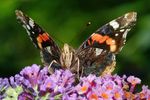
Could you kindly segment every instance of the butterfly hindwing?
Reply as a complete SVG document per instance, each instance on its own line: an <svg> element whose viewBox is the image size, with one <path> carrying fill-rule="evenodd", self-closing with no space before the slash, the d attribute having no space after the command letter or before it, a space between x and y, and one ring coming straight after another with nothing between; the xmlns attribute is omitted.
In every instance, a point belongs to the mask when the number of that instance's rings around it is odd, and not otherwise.
<svg viewBox="0 0 150 100"><path fill-rule="evenodd" d="M18 10L16 10L16 13L17 19L22 25L26 30L31 40L35 46L36 47L40 49L41 51L42 60L46 66L49 66L54 59L55 61L59 62L60 54L60 50L59 48L46 31L45 31L29 17L22 12Z"/></svg>

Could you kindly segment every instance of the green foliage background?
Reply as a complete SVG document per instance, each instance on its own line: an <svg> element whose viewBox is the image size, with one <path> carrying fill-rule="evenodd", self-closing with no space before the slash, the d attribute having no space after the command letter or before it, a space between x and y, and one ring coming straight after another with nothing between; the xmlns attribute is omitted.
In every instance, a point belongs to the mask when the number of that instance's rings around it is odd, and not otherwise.
<svg viewBox="0 0 150 100"><path fill-rule="evenodd" d="M142 79L145 84L150 84L150 8L149 3L150 5L150 0L1 0L0 3L0 77L6 77L14 75L20 71L24 66L31 65L34 63L41 64L39 53L39 51L33 46L28 37L25 30L21 26L21 25L17 23L16 18L14 11L17 9L20 9L31 17L45 29L54 39L62 48L63 43L61 42L67 43L75 48L76 48L89 36L98 28L108 22L126 13L131 11L135 11L138 13L138 17L136 26L130 31L128 35L126 44L123 49L117 57L117 65L116 72L120 75L126 74L127 75L133 75L138 77ZM89 20L93 24L84 30L85 25Z"/></svg>

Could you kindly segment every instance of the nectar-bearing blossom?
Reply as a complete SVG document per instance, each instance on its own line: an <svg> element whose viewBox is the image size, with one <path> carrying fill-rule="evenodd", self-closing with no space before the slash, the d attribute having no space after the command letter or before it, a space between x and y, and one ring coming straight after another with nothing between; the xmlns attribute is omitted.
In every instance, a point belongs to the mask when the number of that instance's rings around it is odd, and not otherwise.
<svg viewBox="0 0 150 100"><path fill-rule="evenodd" d="M45 67L41 69L39 65L33 64L32 66L28 66L23 69L20 73L10 77L11 78L0 78L0 100L150 100L150 90L147 86L143 85L141 91L137 91L136 86L139 84L141 84L141 80L139 78L132 76L127 77L125 75L122 77L118 75L109 75L101 76L97 77L97 76L91 74L86 77L80 77L79 81L77 83L76 78L76 76L68 70L57 70L52 74L50 75L48 71L47 67Z"/></svg>

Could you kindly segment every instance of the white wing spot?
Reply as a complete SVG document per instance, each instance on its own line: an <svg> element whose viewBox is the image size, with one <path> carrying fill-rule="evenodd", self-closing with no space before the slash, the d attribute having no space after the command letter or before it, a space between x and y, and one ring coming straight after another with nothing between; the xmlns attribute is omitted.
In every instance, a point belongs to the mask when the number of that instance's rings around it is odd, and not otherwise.
<svg viewBox="0 0 150 100"><path fill-rule="evenodd" d="M30 26L28 25L26 25L27 29L30 30Z"/></svg>
<svg viewBox="0 0 150 100"><path fill-rule="evenodd" d="M119 34L117 33L115 34L116 38Z"/></svg>
<svg viewBox="0 0 150 100"><path fill-rule="evenodd" d="M51 47L50 46L46 47L46 48L50 54L52 54L51 49Z"/></svg>
<svg viewBox="0 0 150 100"><path fill-rule="evenodd" d="M118 27L119 29L119 23L114 20L113 22L112 20L109 24L116 30Z"/></svg>
<svg viewBox="0 0 150 100"><path fill-rule="evenodd" d="M103 49L96 48L96 56L100 55L103 50Z"/></svg>
<svg viewBox="0 0 150 100"><path fill-rule="evenodd" d="M26 28L26 31L30 37L30 33Z"/></svg>
<svg viewBox="0 0 150 100"><path fill-rule="evenodd" d="M120 32L124 32L124 29L121 29Z"/></svg>
<svg viewBox="0 0 150 100"><path fill-rule="evenodd" d="M33 32L32 30L32 34L35 34L34 30Z"/></svg>
<svg viewBox="0 0 150 100"><path fill-rule="evenodd" d="M29 24L33 29L34 25L34 21L30 19L29 22Z"/></svg>
<svg viewBox="0 0 150 100"><path fill-rule="evenodd" d="M126 30L123 35L123 38L126 38L128 31L130 31L130 29L126 29Z"/></svg>

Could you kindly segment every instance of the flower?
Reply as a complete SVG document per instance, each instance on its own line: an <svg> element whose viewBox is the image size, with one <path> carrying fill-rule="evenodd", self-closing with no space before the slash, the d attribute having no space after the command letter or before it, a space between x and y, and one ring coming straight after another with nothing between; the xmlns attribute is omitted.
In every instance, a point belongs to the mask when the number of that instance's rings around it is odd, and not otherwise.
<svg viewBox="0 0 150 100"><path fill-rule="evenodd" d="M122 88L117 86L115 86L113 90L114 99L118 100L122 100L123 96L123 92L124 93Z"/></svg>
<svg viewBox="0 0 150 100"><path fill-rule="evenodd" d="M11 78L0 78L0 99L6 100L11 99L26 100L45 100L49 99L54 100L58 99L67 100L125 100L123 99L130 100L150 100L150 90L148 86L142 85L142 90L138 92L134 90L136 89L135 85L141 84L141 80L139 78L132 76L126 77L128 76L123 75L122 77L116 74L114 75L109 75L101 76L97 77L97 76L91 74L86 77L80 77L77 84L76 77L76 75L75 75L68 70L64 70L60 69L61 70L55 70L54 74L49 74L48 69L47 67L41 68L38 65L34 64L32 66L28 66L23 69L20 73L10 77Z"/></svg>
<svg viewBox="0 0 150 100"><path fill-rule="evenodd" d="M138 96L139 96L140 99L145 99L146 97L146 100L150 100L150 89L149 91L148 86L143 85L142 87L142 91L140 92Z"/></svg>
<svg viewBox="0 0 150 100"><path fill-rule="evenodd" d="M101 88L99 92L100 96L103 100L112 100L113 96L113 94L109 91L104 88Z"/></svg>
<svg viewBox="0 0 150 100"><path fill-rule="evenodd" d="M20 73L23 77L29 81L32 86L35 86L37 84L39 71L40 69L40 67L34 64L30 67L29 66L24 68Z"/></svg>
<svg viewBox="0 0 150 100"><path fill-rule="evenodd" d="M26 92L23 92L18 96L18 100L34 100L34 97L30 94Z"/></svg>
<svg viewBox="0 0 150 100"><path fill-rule="evenodd" d="M116 84L112 81L107 81L103 84L103 88L105 88L105 90L110 91L112 91L114 89L115 85Z"/></svg>
<svg viewBox="0 0 150 100"><path fill-rule="evenodd" d="M89 100L99 100L99 98L98 94L94 93L91 93L88 97Z"/></svg>
<svg viewBox="0 0 150 100"><path fill-rule="evenodd" d="M41 89L39 90L43 92L50 91L52 88L53 90L56 86L56 85L53 80L49 77L46 79L45 80L43 83L44 84L41 84L39 89Z"/></svg>
<svg viewBox="0 0 150 100"><path fill-rule="evenodd" d="M127 81L133 85L140 84L141 82L142 81L138 78L133 76L131 76L127 78Z"/></svg>
<svg viewBox="0 0 150 100"><path fill-rule="evenodd" d="M76 90L78 94L83 94L87 92L90 86L91 85L87 82L83 82L85 83L79 84L76 86Z"/></svg>
<svg viewBox="0 0 150 100"><path fill-rule="evenodd" d="M132 76L131 76L127 78L127 80L130 84L131 82L130 92L133 92L136 85L141 83L141 80L139 78Z"/></svg>
<svg viewBox="0 0 150 100"><path fill-rule="evenodd" d="M7 94L5 93L9 86L10 86L9 82L7 78L2 79L1 77L0 80L0 99L4 99L2 98L6 97Z"/></svg>

